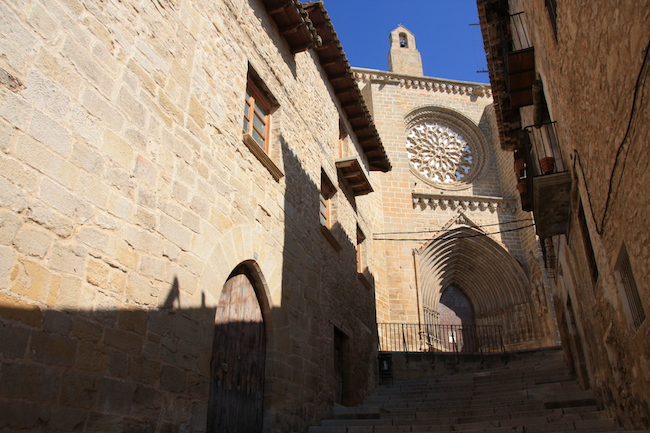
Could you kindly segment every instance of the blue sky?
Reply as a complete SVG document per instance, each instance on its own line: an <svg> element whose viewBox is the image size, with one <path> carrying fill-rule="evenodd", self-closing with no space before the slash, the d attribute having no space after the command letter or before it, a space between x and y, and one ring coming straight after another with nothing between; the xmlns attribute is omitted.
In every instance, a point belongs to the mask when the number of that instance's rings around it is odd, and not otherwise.
<svg viewBox="0 0 650 433"><path fill-rule="evenodd" d="M330 16L348 59L353 67L360 67L387 70L387 57L389 46L388 36L391 31L401 24L415 34L417 48L421 53L425 75L440 78L487 83L489 82L488 74L475 72L487 69L479 26L469 26L478 23L476 0L324 0L324 4Z"/></svg>

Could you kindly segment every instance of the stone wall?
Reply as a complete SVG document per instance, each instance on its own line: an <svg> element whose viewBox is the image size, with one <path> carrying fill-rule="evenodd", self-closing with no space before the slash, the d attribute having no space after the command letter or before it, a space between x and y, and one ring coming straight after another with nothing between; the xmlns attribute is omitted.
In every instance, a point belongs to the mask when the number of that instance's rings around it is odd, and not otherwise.
<svg viewBox="0 0 650 433"><path fill-rule="evenodd" d="M559 150L572 179L568 233L547 240L549 266L553 268L553 287L562 339L569 362L584 385L593 387L602 404L628 428L646 428L650 426L649 345L650 326L647 318L639 325L631 322L622 274L621 261L627 251L631 278L638 290L640 311L647 316L650 306L650 248L647 216L650 209L647 139L650 133L648 94L648 60L650 19L649 1L597 4L587 1L557 2L556 32L545 2L541 0L521 0L513 12L522 11L535 54L536 69L542 81L551 120L557 122Z"/></svg>
<svg viewBox="0 0 650 433"><path fill-rule="evenodd" d="M269 431L299 431L328 414L334 399L334 337L336 328L350 340L345 360L346 403L359 402L373 385L376 338L373 280L383 266L370 233L379 231L375 197L352 197L336 178L340 109L312 51L293 54L260 2L155 0L121 1L34 0L21 2L0 1L0 322L0 429L11 431L204 431L215 311L223 285L234 268L244 262L254 276L268 339L265 391L265 428ZM242 110L248 72L255 71L276 102L269 155L283 176L278 179L242 142ZM322 233L318 214L322 170L336 184L334 236L339 252ZM363 247L366 278L361 282L356 269L356 226L368 235ZM353 135L351 152L365 162Z"/></svg>

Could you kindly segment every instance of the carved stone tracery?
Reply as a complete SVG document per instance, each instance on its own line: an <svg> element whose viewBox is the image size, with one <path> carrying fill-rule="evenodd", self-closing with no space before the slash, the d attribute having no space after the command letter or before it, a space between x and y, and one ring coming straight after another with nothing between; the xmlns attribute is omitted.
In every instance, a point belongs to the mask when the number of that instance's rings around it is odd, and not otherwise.
<svg viewBox="0 0 650 433"><path fill-rule="evenodd" d="M438 183L450 183L463 181L474 167L472 148L460 135L448 127L429 121L424 121L414 126L409 133L407 139L407 150L410 161L414 168L424 176Z"/></svg>
<svg viewBox="0 0 650 433"><path fill-rule="evenodd" d="M411 172L419 178L432 186L445 190L462 190L471 186L471 182L481 176L484 168L487 164L487 146L482 133L472 121L452 110L440 107L430 107L426 106L415 109L405 116L405 124L407 133L406 148L411 167Z"/></svg>

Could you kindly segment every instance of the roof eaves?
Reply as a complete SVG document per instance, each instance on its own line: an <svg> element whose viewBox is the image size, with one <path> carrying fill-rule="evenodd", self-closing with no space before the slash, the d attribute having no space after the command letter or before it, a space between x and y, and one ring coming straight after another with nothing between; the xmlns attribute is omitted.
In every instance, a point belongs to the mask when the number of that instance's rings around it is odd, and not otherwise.
<svg viewBox="0 0 650 433"><path fill-rule="evenodd" d="M309 15L312 22L318 33L322 44L316 48L316 53L342 107L346 114L355 134L359 140L371 170L385 172L390 171L392 167L378 133L369 110L362 96L358 84L329 17L321 1L313 1L302 4ZM363 140L360 139L360 134L363 130Z"/></svg>

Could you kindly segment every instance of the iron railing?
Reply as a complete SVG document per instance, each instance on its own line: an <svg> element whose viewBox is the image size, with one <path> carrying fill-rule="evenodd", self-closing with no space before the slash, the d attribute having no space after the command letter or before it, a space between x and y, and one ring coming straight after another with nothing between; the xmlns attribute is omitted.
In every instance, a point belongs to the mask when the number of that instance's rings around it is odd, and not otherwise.
<svg viewBox="0 0 650 433"><path fill-rule="evenodd" d="M439 352L470 353L505 352L502 334L502 327L498 325L450 325L428 324L378 323L379 351L404 352Z"/></svg>

